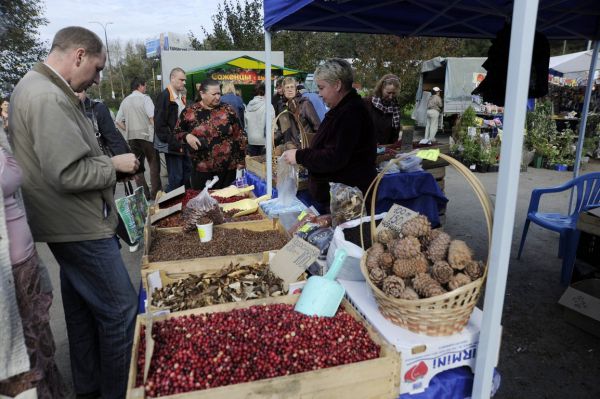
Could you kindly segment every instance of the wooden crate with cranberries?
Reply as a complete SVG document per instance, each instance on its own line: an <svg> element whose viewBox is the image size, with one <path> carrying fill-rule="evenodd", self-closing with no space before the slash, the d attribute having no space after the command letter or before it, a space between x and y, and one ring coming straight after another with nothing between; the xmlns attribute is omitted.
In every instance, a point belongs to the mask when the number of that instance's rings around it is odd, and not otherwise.
<svg viewBox="0 0 600 399"><path fill-rule="evenodd" d="M309 317L293 311L298 295L287 296L212 306L155 317L150 324L143 314L137 318L128 382L127 399L159 397L184 399L189 398L229 399L234 398L334 398L355 399L397 398L400 378L400 355L344 300L337 315L332 318ZM148 374L144 381L146 346L151 354ZM152 325L152 339L146 342L146 326Z"/></svg>

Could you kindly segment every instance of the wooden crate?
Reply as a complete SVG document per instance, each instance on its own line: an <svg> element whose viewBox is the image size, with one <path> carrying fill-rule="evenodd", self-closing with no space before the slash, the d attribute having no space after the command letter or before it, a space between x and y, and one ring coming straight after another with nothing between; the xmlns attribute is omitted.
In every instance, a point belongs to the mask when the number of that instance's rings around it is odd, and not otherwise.
<svg viewBox="0 0 600 399"><path fill-rule="evenodd" d="M180 260L154 262L150 262L149 257L150 248L152 243L152 234L157 233L157 228L148 225L147 223L144 230L144 253L142 257L141 265L141 269L170 270L178 265L183 265L186 267L201 260L204 263L219 267L233 257L237 257L244 262L254 262L261 261L263 253L259 253L221 256ZM290 238L289 234L278 219L271 220L266 219L264 220L227 223L220 225L214 226L214 229L246 229L254 231L259 231L278 230ZM167 228L161 229L161 233L181 233L182 228L177 227L173 228Z"/></svg>
<svg viewBox="0 0 600 399"><path fill-rule="evenodd" d="M366 327L372 340L381 347L379 358L355 363L285 376L173 395L164 397L174 399L187 399L192 398L207 399L262 398L343 399L389 399L398 397L400 377L400 355L377 331L373 329L359 313L344 298L342 305L346 311ZM224 312L252 306L280 303L295 304L298 299L297 295L218 305L155 317L156 321L185 315ZM141 327L146 322L143 315L137 317L134 338L127 391L127 399L145 398L144 387L135 387L137 371L137 358Z"/></svg>

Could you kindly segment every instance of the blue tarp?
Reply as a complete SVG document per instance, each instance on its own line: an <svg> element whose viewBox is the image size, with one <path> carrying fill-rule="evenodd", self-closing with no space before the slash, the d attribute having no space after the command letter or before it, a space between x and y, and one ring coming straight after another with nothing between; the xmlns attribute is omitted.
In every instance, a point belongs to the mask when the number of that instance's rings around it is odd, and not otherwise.
<svg viewBox="0 0 600 399"><path fill-rule="evenodd" d="M513 1L505 0L463 0L452 2L441 0L420 0L416 3L398 0L379 1L367 0L264 0L264 27L272 32L280 30L390 34L405 36L458 37L467 38L493 38L512 14ZM600 0L540 0L539 7L537 29L543 33L550 39L591 39L598 37L597 29L600 12Z"/></svg>

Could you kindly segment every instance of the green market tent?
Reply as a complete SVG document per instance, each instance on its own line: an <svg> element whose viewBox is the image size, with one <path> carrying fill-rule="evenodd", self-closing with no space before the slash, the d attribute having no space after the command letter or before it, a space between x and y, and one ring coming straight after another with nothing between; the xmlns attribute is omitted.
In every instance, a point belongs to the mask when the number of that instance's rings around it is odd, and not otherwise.
<svg viewBox="0 0 600 399"><path fill-rule="evenodd" d="M252 98L253 87L257 80L264 80L265 63L264 62L249 56L241 56L225 61L206 65L186 73L186 88L188 93L196 93L195 86L205 79L211 77L216 80L223 81L232 81L242 92L242 97L246 103ZM272 76L276 77L281 76L291 76L295 77L299 80L303 80L308 73L300 70L272 65L271 70ZM192 100L194 96L188 95Z"/></svg>

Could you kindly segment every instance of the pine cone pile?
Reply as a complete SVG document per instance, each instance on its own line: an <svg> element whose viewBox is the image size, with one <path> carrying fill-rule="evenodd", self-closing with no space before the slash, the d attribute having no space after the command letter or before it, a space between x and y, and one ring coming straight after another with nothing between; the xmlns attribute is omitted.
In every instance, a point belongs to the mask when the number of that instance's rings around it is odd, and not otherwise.
<svg viewBox="0 0 600 399"><path fill-rule="evenodd" d="M367 252L366 264L368 271L369 279L388 296L406 300L413 300L438 296L462 287L482 277L485 270L484 262L472 259L473 253L464 241L458 240L452 240L450 236L441 229L432 230L430 223L425 216L419 215L402 225L400 237L390 230L384 230L377 235L377 241Z"/></svg>

